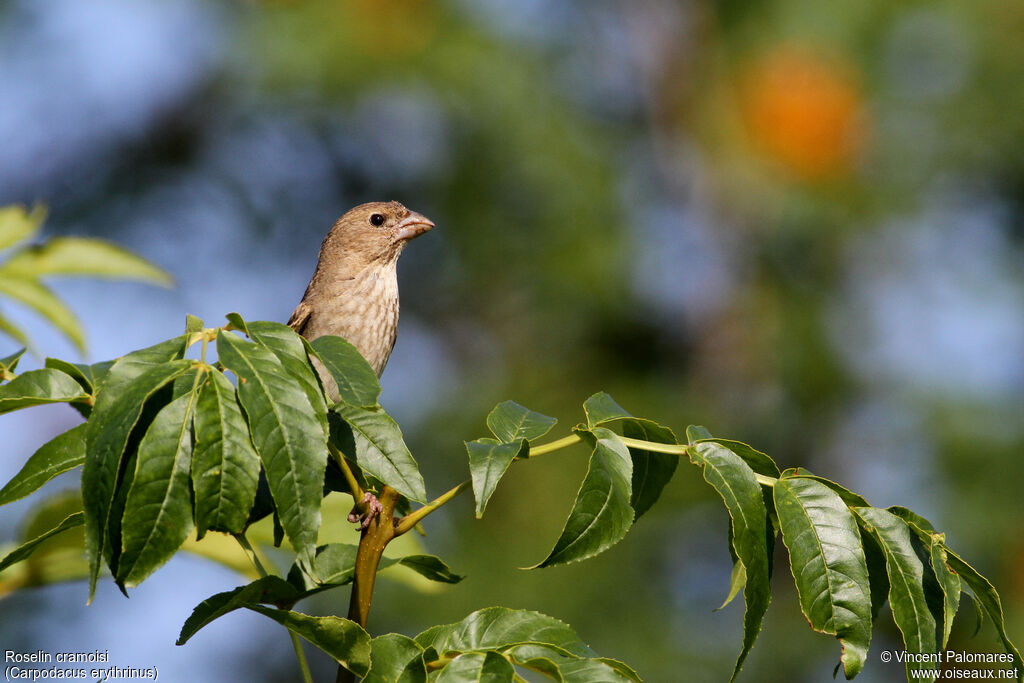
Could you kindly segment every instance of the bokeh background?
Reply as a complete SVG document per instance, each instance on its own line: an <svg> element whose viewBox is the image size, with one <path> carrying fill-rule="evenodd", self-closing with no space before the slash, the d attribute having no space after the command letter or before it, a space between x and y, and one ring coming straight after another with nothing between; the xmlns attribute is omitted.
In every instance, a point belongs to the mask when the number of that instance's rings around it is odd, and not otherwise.
<svg viewBox="0 0 1024 683"><path fill-rule="evenodd" d="M0 203L44 201L52 210L44 233L104 236L132 248L174 274L175 289L85 281L53 283L86 322L94 362L179 334L189 312L217 325L233 309L252 319L285 320L302 294L327 227L350 205L394 198L434 219L438 228L406 249L400 267L403 310L398 345L383 379L385 407L398 418L435 495L467 476L462 440L484 436L484 415L508 397L558 418L564 431L581 418L581 400L603 388L634 412L682 430L692 422L844 483L879 506L904 504L927 516L1002 591L1011 637L1024 642L1024 154L1024 5L1016 0L893 2L885 0L328 0L261 2L182 0L7 0L0 8ZM388 579L379 583L370 630L411 634L492 604L535 609L569 622L600 654L625 660L650 681L726 681L740 644L742 605L713 614L727 592L730 564L723 507L687 464L625 541L593 561L529 573L516 568L540 561L556 538L586 466L582 450L514 467L479 522L467 497L429 519L425 546L468 577L461 585L430 594ZM118 666L153 666L170 681L290 680L298 676L287 637L259 615L237 613L215 622L182 649L173 645L179 626L202 598L241 583L230 571L197 558L179 557L125 599L108 583L88 609L83 584L55 586L7 597L0 608L2 650L107 650ZM779 561L765 629L744 668L746 681L823 681L838 661L838 643L805 627L785 563ZM0 417L0 479L7 481L39 444L78 419L65 405ZM879 651L902 649L889 617L878 626L863 681L901 681L902 666L877 661ZM4 313L28 328L45 354L75 360L74 348L39 320L5 301ZM999 651L991 624L976 635L968 605L954 627L952 649ZM17 503L0 513L0 541L13 538L27 505ZM344 614L348 594L338 591L304 609ZM333 665L313 650L313 668L330 679Z"/></svg>

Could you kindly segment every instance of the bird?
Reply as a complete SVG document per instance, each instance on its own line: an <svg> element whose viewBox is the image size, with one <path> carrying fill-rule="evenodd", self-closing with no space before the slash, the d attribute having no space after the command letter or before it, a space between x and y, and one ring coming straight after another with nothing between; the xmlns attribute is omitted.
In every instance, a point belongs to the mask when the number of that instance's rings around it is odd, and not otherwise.
<svg viewBox="0 0 1024 683"><path fill-rule="evenodd" d="M300 302L286 324L309 341L325 335L341 336L355 346L380 378L396 342L399 313L399 297L397 277L397 262L406 244L434 227L433 221L396 201L364 203L349 210L337 220L322 242L317 266ZM339 398L337 386L327 370L318 364L318 369L329 397L336 402Z"/></svg>
<svg viewBox="0 0 1024 683"><path fill-rule="evenodd" d="M336 335L349 341L366 360L379 378L389 359L396 341L399 312L397 261L408 242L434 228L433 221L395 201L365 203L351 209L337 220L322 242L317 266L300 302L286 324L309 341L325 335ZM347 517L364 531L383 509L376 495L367 491ZM319 359L312 357L326 394L332 401L339 402L340 396L336 381Z"/></svg>

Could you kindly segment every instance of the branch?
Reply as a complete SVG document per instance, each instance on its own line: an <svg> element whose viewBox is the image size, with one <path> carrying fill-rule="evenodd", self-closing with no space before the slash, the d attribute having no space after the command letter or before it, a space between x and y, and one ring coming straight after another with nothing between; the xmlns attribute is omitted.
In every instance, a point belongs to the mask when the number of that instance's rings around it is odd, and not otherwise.
<svg viewBox="0 0 1024 683"><path fill-rule="evenodd" d="M440 507L471 487L471 480L466 480L426 505L403 517L397 524L394 535L397 537L407 532L413 528L424 518Z"/></svg>
<svg viewBox="0 0 1024 683"><path fill-rule="evenodd" d="M375 580L380 560L386 546L395 536L394 508L400 497L400 493L388 486L384 486L379 497L382 510L363 531L357 553L349 608L348 619L357 623L365 629L370 608ZM340 665L336 680L340 683L355 682L355 675Z"/></svg>

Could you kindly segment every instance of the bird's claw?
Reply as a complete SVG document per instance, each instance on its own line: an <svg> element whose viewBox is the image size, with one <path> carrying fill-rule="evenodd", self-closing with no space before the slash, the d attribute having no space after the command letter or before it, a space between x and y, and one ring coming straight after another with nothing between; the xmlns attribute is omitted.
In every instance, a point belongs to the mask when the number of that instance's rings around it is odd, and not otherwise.
<svg viewBox="0 0 1024 683"><path fill-rule="evenodd" d="M360 531L368 528L373 519L379 516L383 510L383 506L375 495L367 490L364 494L360 502L352 509L347 518L350 523L358 523Z"/></svg>

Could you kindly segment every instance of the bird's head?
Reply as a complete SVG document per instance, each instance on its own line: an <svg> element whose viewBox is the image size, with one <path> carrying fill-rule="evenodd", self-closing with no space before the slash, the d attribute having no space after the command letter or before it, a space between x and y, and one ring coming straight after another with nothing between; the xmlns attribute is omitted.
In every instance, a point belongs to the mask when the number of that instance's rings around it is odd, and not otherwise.
<svg viewBox="0 0 1024 683"><path fill-rule="evenodd" d="M336 222L324 242L324 250L343 252L347 260L356 259L368 265L384 265L396 261L406 243L434 227L434 223L421 214L411 211L397 201L367 203L355 207L347 212Z"/></svg>

